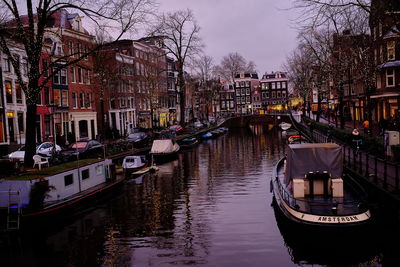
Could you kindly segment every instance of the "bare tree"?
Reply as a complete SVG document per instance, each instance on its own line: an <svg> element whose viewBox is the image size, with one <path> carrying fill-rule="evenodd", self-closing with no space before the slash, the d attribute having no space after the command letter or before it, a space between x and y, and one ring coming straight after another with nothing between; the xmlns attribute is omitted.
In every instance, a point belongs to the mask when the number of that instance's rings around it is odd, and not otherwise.
<svg viewBox="0 0 400 267"><path fill-rule="evenodd" d="M2 0L0 5L2 18L7 20L0 23L0 48L8 57L14 69L21 87L25 94L27 107L26 126L26 150L24 162L27 166L33 162L32 157L35 153L35 141L36 133L35 129L36 111L36 105L37 99L42 89L53 77L57 73L62 69L72 64L79 62L101 46L95 47L83 53L75 54L74 59L71 59L71 55L67 53L54 59L46 68L40 70L39 66L41 54L44 50L44 37L52 35L61 38L59 32L51 29L52 16L62 10L66 10L76 12L85 16L93 23L94 27L102 27L107 31L112 31L113 40L118 40L139 23L142 23L150 12L154 4L153 0L118 0L114 1L104 0L82 0L78 1L70 0L61 1L55 0L47 0L35 1L29 0L17 2L16 0ZM19 61L14 58L10 50L10 40L14 40L22 43L27 55L27 61L29 68L28 83L24 83L22 79L22 74L20 70ZM45 72L50 74L45 79L40 79ZM21 12L26 9L27 15L23 17ZM54 55L54 51L47 51L48 54Z"/></svg>
<svg viewBox="0 0 400 267"><path fill-rule="evenodd" d="M235 77L237 73L244 72L255 72L256 66L254 62L252 61L247 62L247 61L243 56L236 52L234 53L230 53L222 58L220 65L216 66L215 69L215 73L219 75L222 78L227 81L233 82Z"/></svg>
<svg viewBox="0 0 400 267"><path fill-rule="evenodd" d="M164 14L159 18L155 27L151 34L154 36L161 36L164 42L163 44L168 54L172 54L175 58L177 62L177 76L179 89L180 103L180 123L185 124L186 93L185 80L185 69L188 62L188 59L198 54L202 49L202 43L199 35L200 29L191 10L187 9L188 10L182 10L171 13Z"/></svg>

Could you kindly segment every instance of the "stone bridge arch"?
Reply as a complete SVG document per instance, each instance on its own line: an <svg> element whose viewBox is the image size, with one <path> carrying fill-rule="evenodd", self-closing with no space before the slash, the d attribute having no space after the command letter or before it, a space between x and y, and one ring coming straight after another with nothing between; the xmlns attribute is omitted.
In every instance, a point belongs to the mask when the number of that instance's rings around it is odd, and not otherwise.
<svg viewBox="0 0 400 267"><path fill-rule="evenodd" d="M275 114L267 114L259 115L257 114L237 116L228 118L221 124L225 126L232 128L238 127L239 128L247 127L251 124L269 124L278 125L282 122L292 123L289 114L285 113L277 113Z"/></svg>

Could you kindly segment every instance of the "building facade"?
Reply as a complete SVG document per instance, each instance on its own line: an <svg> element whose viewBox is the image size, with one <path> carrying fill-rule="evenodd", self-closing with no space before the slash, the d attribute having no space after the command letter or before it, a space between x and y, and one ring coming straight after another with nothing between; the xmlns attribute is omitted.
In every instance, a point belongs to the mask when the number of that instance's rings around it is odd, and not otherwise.
<svg viewBox="0 0 400 267"><path fill-rule="evenodd" d="M288 96L288 79L286 73L278 71L279 72L265 73L260 81L261 91L261 99L262 109L266 111L271 110L281 110L287 108Z"/></svg>
<svg viewBox="0 0 400 267"><path fill-rule="evenodd" d="M235 76L234 83L235 94L236 102L236 112L240 114L247 114L252 113L253 108L252 103L252 92L256 86L260 85L259 84L258 73L240 73Z"/></svg>

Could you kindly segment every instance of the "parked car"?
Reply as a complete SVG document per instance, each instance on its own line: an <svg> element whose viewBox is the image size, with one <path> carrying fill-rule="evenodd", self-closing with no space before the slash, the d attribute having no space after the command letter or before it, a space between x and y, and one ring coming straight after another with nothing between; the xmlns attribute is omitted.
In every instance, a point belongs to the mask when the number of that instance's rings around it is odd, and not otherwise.
<svg viewBox="0 0 400 267"><path fill-rule="evenodd" d="M193 124L194 127L197 128L203 128L204 126L204 124L199 121L195 121Z"/></svg>
<svg viewBox="0 0 400 267"><path fill-rule="evenodd" d="M150 139L150 138L146 133L142 132L136 132L128 135L127 140L128 142L133 144L134 147L139 147L146 146L148 143Z"/></svg>
<svg viewBox="0 0 400 267"><path fill-rule="evenodd" d="M79 156L79 159L85 158L98 157L102 157L104 152L104 145L94 140L89 140L85 141L79 141L70 145L68 149L61 152L62 156L65 161L74 160Z"/></svg>
<svg viewBox="0 0 400 267"><path fill-rule="evenodd" d="M173 131L177 134L181 134L186 130L181 126L176 124L169 127L169 129Z"/></svg>
<svg viewBox="0 0 400 267"><path fill-rule="evenodd" d="M36 154L37 154L44 157L51 157L53 152L53 148L54 144L51 142L44 142L36 146ZM18 150L13 152L8 155L9 160L17 160L22 162L24 161L25 151L25 146L21 146ZM56 144L56 152L60 152L62 150L60 146Z"/></svg>

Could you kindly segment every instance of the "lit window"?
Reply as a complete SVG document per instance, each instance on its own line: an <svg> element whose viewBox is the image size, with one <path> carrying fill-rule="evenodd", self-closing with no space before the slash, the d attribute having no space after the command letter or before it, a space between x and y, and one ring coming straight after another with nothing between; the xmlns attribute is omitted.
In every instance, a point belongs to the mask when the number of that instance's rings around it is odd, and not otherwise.
<svg viewBox="0 0 400 267"><path fill-rule="evenodd" d="M387 59L390 60L395 60L395 41L388 41L387 44Z"/></svg>

